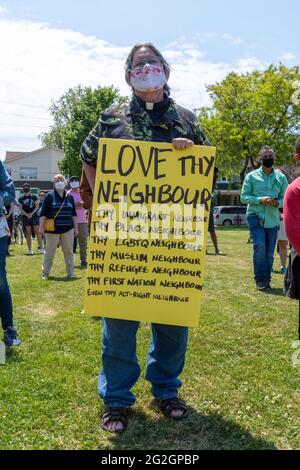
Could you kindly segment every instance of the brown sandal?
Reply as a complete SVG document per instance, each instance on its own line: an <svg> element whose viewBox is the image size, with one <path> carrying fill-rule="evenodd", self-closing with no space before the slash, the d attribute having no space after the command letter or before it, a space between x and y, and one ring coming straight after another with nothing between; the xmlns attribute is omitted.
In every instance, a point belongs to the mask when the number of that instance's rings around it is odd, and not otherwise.
<svg viewBox="0 0 300 470"><path fill-rule="evenodd" d="M175 420L181 420L187 418L188 414L188 409L184 402L183 402L176 397L171 398L163 400L158 400L158 406L159 408L166 417L171 418ZM180 410L184 413L180 416L176 417L171 414L173 410Z"/></svg>
<svg viewBox="0 0 300 470"><path fill-rule="evenodd" d="M126 410L126 408L115 408L107 407L101 419L101 423L100 425L103 430L115 434L120 434L126 431L128 423L128 418ZM123 428L120 430L114 430L116 431L111 430L108 424L112 422L117 422L117 421L121 422L123 424Z"/></svg>

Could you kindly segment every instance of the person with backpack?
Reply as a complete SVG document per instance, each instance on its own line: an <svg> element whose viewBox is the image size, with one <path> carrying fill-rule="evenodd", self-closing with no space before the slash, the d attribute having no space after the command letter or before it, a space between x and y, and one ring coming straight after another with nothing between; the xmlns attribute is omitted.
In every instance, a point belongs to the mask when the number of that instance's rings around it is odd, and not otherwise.
<svg viewBox="0 0 300 470"><path fill-rule="evenodd" d="M28 255L31 256L34 254L32 248L32 239L33 233L36 237L38 242L40 253L44 254L45 250L44 250L41 236L39 232L39 221L37 213L39 209L39 204L37 196L33 195L31 192L30 183L24 183L23 188L23 195L19 199L19 205L23 218L23 225L27 243L28 249Z"/></svg>

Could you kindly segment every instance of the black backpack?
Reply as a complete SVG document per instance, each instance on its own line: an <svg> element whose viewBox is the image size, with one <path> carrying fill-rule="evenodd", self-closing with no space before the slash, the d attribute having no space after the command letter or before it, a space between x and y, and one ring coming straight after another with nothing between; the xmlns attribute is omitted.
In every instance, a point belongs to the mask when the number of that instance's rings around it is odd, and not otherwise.
<svg viewBox="0 0 300 470"><path fill-rule="evenodd" d="M289 256L289 262L287 271L285 276L284 283L284 294L288 297L299 301L299 321L298 336L300 341L300 294L299 290L300 282L300 258L297 254L293 247Z"/></svg>

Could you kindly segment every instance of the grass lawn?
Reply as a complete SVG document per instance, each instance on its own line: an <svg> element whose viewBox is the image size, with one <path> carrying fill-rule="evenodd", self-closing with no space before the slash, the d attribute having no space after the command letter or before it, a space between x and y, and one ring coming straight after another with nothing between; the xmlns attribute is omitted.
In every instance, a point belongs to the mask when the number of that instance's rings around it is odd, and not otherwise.
<svg viewBox="0 0 300 470"><path fill-rule="evenodd" d="M190 419L176 424L166 419L153 407L149 384L141 377L134 389L138 400L132 411L128 431L120 436L108 435L99 430L99 421L102 405L97 396L97 377L100 366L100 346L101 324L99 320L90 319L82 313L84 272L77 268L75 281L65 282L61 251L57 257L50 282L42 281L40 276L42 257L38 255L28 259L25 246L12 247L13 256L8 261L8 269L14 304L15 322L23 343L20 349L11 351L6 365L0 367L0 449L7 449L198 449L300 449L300 366L292 365L293 343L297 338L297 303L282 296L283 276L275 272L273 281L274 291L269 294L256 292L252 276L252 245L246 245L248 233L245 229L229 229L218 230L221 250L228 256L208 256L205 287L200 324L199 328L191 330L181 396L192 408ZM145 324L138 332L138 355L143 372L151 330ZM276 256L275 271L281 266Z"/></svg>

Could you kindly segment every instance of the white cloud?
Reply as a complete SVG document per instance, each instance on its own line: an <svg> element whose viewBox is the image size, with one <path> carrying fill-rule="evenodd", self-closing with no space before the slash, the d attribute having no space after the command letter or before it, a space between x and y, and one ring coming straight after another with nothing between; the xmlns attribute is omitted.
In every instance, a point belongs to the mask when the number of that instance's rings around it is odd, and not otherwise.
<svg viewBox="0 0 300 470"><path fill-rule="evenodd" d="M290 61L294 61L297 57L298 56L293 53L289 52L286 52L282 54L279 58L280 61L288 62Z"/></svg>
<svg viewBox="0 0 300 470"><path fill-rule="evenodd" d="M238 69L245 73L246 72L250 72L256 69L262 69L263 67L267 67L268 63L264 62L261 61L255 57L250 57L246 58L238 59L237 64Z"/></svg>
<svg viewBox="0 0 300 470"><path fill-rule="evenodd" d="M234 36L228 33L224 33L212 32L210 33L199 33L196 35L200 40L204 41L208 41L214 39L222 40L223 41L227 41L232 44L235 45L240 45L244 43L244 42L240 37Z"/></svg>
<svg viewBox="0 0 300 470"><path fill-rule="evenodd" d="M85 36L76 32L50 28L45 25L25 21L17 22L0 20L0 157L4 157L5 147L23 150L35 149L40 143L35 137L47 129L51 121L47 110L53 100L57 99L70 88L79 84L86 85L109 85L113 84L119 88L123 94L128 94L129 90L124 80L123 67L129 48L116 47L94 37ZM23 114L28 117L7 116L10 114ZM13 105L5 103L27 104L31 107ZM37 128L20 126L37 126ZM28 118L32 115L36 119Z"/></svg>
<svg viewBox="0 0 300 470"><path fill-rule="evenodd" d="M8 10L2 5L0 5L0 15L7 14L8 12Z"/></svg>
<svg viewBox="0 0 300 470"><path fill-rule="evenodd" d="M44 24L25 21L12 21L1 19L0 24L0 157L4 158L5 150L32 150L38 147L37 135L47 130L51 120L47 110L52 100L56 100L71 87L81 84L85 86L113 85L119 88L122 94L129 94L130 91L124 80L124 63L131 46L121 47L109 43L94 36L87 36L77 32L50 27ZM209 103L205 85L219 81L233 69L240 73L262 67L262 63L255 58L242 59L234 64L208 62L207 53L186 37L179 40L168 45L162 51L173 67L170 82L172 94L179 103L192 109ZM238 40L229 35L225 35L229 41ZM24 117L13 116L13 114L24 115ZM20 106L25 103L32 106Z"/></svg>
<svg viewBox="0 0 300 470"><path fill-rule="evenodd" d="M244 44L244 41L240 37L234 36L228 33L214 32L210 32L208 33L197 33L191 37L182 36L175 41L171 42L167 47L173 48L175 46L180 49L191 48L197 43L204 45L213 42L211 41L226 43L237 46Z"/></svg>

